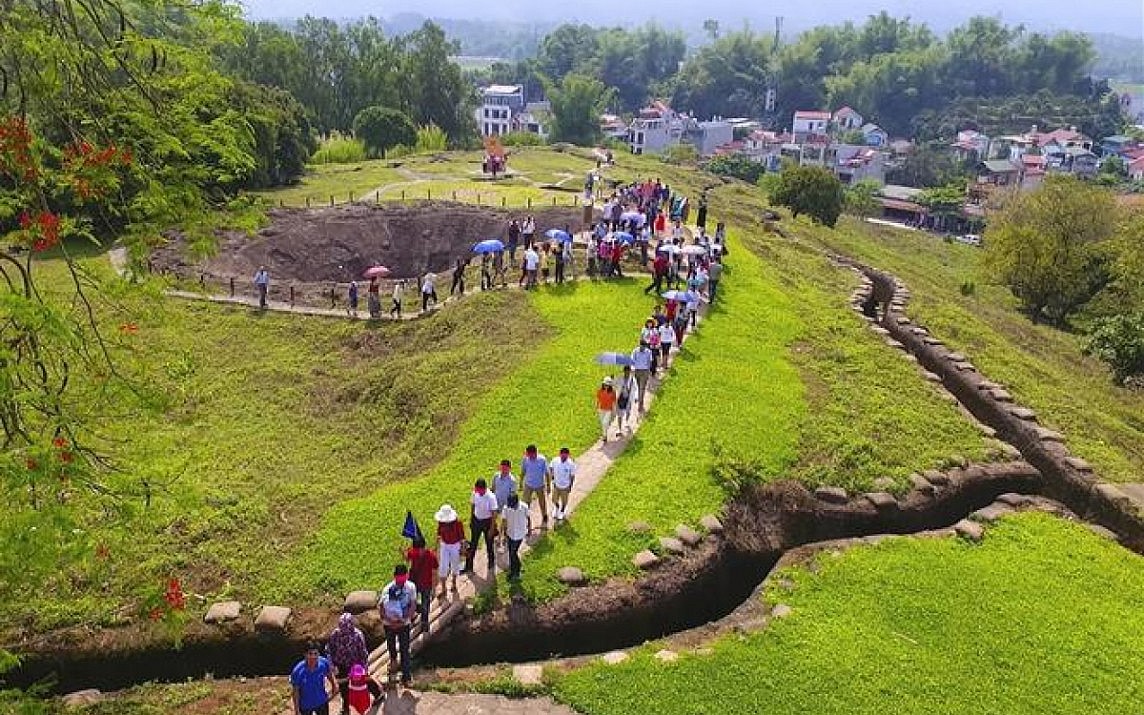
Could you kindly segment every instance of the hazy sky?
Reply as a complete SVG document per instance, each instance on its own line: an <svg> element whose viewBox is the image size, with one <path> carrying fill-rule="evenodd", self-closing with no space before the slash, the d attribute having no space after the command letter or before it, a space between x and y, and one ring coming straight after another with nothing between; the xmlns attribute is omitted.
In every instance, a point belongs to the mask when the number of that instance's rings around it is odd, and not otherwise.
<svg viewBox="0 0 1144 715"><path fill-rule="evenodd" d="M896 16L910 15L942 31L975 14L999 14L1010 23L1022 22L1035 29L1071 29L1094 32L1105 32L1144 39L1144 4L1139 0L1090 0L1086 3L1061 0L907 0L821 0L817 2L753 3L740 0L707 0L703 1L667 0L646 4L612 0L579 0L575 3L539 2L532 0L403 0L387 3L356 0L243 0L252 18L288 18L309 14L340 18L370 15L384 17L407 11L435 17L504 19L518 21L577 20L592 23L642 24L650 19L669 27L700 24L704 18L713 17L726 24L738 26L745 18L760 29L773 26L774 15L784 15L789 26L796 28L863 18L884 9ZM642 11L653 8L662 12L653 16ZM632 16L631 9L637 8L642 12Z"/></svg>

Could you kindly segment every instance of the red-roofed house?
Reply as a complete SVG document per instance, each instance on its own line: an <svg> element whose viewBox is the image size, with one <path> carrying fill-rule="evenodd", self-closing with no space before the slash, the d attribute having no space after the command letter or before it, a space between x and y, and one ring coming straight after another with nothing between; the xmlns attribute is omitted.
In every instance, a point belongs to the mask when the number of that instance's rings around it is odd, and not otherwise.
<svg viewBox="0 0 1144 715"><path fill-rule="evenodd" d="M1130 179L1134 181L1140 181L1144 180L1144 155L1128 163L1128 174Z"/></svg>

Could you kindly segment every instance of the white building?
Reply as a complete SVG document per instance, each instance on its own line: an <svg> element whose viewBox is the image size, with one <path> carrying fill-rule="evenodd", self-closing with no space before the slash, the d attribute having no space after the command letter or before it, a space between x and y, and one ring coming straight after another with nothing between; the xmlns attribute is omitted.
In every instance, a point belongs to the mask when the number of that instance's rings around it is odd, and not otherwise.
<svg viewBox="0 0 1144 715"><path fill-rule="evenodd" d="M482 102L476 113L476 119L482 136L498 136L507 134L514 130L514 121L525 112L526 106L523 85L492 85L481 90Z"/></svg>
<svg viewBox="0 0 1144 715"><path fill-rule="evenodd" d="M682 139L684 126L677 113L661 101L656 101L652 105L641 110L628 127L628 143L633 154L660 154L669 147L679 143Z"/></svg>
<svg viewBox="0 0 1144 715"><path fill-rule="evenodd" d="M792 132L798 141L810 135L826 135L833 115L826 111L796 111L793 120Z"/></svg>

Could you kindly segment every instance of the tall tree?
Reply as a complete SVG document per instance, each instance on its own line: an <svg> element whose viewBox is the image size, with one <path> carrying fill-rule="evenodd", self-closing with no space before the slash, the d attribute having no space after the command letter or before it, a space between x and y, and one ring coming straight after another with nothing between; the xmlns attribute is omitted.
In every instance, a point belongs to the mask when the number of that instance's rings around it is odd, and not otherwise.
<svg viewBox="0 0 1144 715"><path fill-rule="evenodd" d="M843 209L845 198L844 188L832 171L820 166L802 166L790 163L783 167L769 197L772 203L789 208L795 218L804 213L811 217L814 221L833 228Z"/></svg>
<svg viewBox="0 0 1144 715"><path fill-rule="evenodd" d="M567 142L584 146L593 145L600 137L599 118L614 98L614 91L598 80L588 76L568 74L557 84L550 84L547 91L552 113L551 140L559 142Z"/></svg>
<svg viewBox="0 0 1144 715"><path fill-rule="evenodd" d="M449 58L459 51L459 46L448 39L438 25L428 21L419 30L402 39L408 51L403 63L404 93L409 99L409 114L419 126L433 124L442 129L456 145L462 143L474 136L476 131L471 112L475 102L475 91L465 81L459 66Z"/></svg>
<svg viewBox="0 0 1144 715"><path fill-rule="evenodd" d="M1021 302L1024 310L1035 320L1044 320L1061 325L1110 281L1107 249L1118 228L1118 210L1111 192L1070 176L1050 176L1036 191L1015 197L990 222L986 235L986 259L990 268Z"/></svg>
<svg viewBox="0 0 1144 715"><path fill-rule="evenodd" d="M765 110L766 89L774 82L774 68L771 63L772 39L743 30L723 35L715 42L701 49L682 66L676 82L673 104L678 108L691 111L702 117L717 115L759 117Z"/></svg>

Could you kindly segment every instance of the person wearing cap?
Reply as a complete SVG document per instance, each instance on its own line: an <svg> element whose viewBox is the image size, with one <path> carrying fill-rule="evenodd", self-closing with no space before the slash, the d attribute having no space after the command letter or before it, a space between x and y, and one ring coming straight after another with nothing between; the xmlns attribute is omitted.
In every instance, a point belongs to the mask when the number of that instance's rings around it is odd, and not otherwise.
<svg viewBox="0 0 1144 715"><path fill-rule="evenodd" d="M368 651L364 635L356 625L354 617L351 613L342 613L339 617L338 625L330 634L327 647L329 659L335 670L335 674L342 701L341 715L348 713L348 693L350 673L355 666L365 666L368 661Z"/></svg>
<svg viewBox="0 0 1144 715"><path fill-rule="evenodd" d="M638 390L638 405L640 413L645 412L645 397L651 374L655 371L656 357L647 340L641 339L639 346L631 353L632 365ZM645 326L644 334L654 330L658 340L658 330ZM655 324L649 318L648 324Z"/></svg>
<svg viewBox="0 0 1144 715"><path fill-rule="evenodd" d="M519 555L520 546L527 537L530 530L530 510L528 504L522 503L516 494L511 494L503 511L505 534L508 547L509 565L508 579L513 580L519 579L521 571L521 563Z"/></svg>
<svg viewBox="0 0 1144 715"><path fill-rule="evenodd" d="M605 444L608 440L608 433L611 425L615 418L615 413L617 402L617 396L613 384L613 379L610 375L603 379L601 386L596 393L596 405L602 432L602 439Z"/></svg>
<svg viewBox="0 0 1144 715"><path fill-rule="evenodd" d="M497 512L497 500L494 494L488 490L486 480L482 478L476 480L473 492L470 497L471 509L471 517L470 521L471 535L465 566L465 571L472 573L476 549L483 535L487 554L488 575L492 575L495 569L495 560L494 547L492 538L493 522Z"/></svg>
<svg viewBox="0 0 1144 715"><path fill-rule="evenodd" d="M492 486L493 493L496 498L498 508L497 541L502 540L504 532L503 512L510 496L517 493L517 481L511 470L511 460L503 459L500 463L498 472L494 475Z"/></svg>
<svg viewBox="0 0 1144 715"><path fill-rule="evenodd" d="M457 511L450 505L445 503L436 513L438 544L440 599L446 599L446 579L451 576L452 580L451 586L454 594L458 594L457 583L457 577L461 566L462 546L464 542L464 531L458 519Z"/></svg>
<svg viewBox="0 0 1144 715"><path fill-rule="evenodd" d="M384 587L379 598L378 606L384 629L389 657L389 669L392 674L397 669L399 661L402 674L402 684L408 688L411 681L411 669L409 648L411 625L417 602L417 589L409 579L408 569L405 564L400 564L395 567L393 580Z"/></svg>
<svg viewBox="0 0 1144 715"><path fill-rule="evenodd" d="M536 445L529 444L526 448L521 464L523 487L522 501L530 508L534 498L539 502L542 519L542 528L548 525L547 498L550 487L548 475L548 463L546 457L538 453Z"/></svg>
<svg viewBox="0 0 1144 715"><path fill-rule="evenodd" d="M559 458L551 463L550 470L552 476L553 492L554 518L558 521L562 521L567 517L568 501L575 477L576 471L576 463L570 458L570 451L566 446L560 449Z"/></svg>

